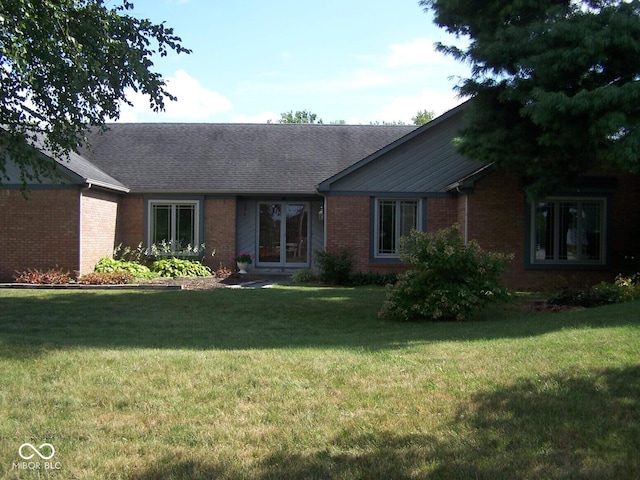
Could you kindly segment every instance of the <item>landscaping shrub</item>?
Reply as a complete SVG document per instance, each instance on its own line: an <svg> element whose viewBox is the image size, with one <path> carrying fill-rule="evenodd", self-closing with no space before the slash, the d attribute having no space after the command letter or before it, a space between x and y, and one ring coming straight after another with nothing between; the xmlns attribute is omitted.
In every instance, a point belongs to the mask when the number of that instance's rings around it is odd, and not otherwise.
<svg viewBox="0 0 640 480"><path fill-rule="evenodd" d="M400 258L412 267L407 272L399 275L397 283L387 287L387 297L379 313L380 317L403 320L427 319L434 320L464 320L490 303L506 296L506 290L499 285L499 274L506 269L507 264L505 255L483 251L475 240L465 243L460 234L457 225L431 234L414 231L408 236L400 239Z"/></svg>
<svg viewBox="0 0 640 480"><path fill-rule="evenodd" d="M345 285L349 284L352 268L352 256L346 247L337 247L331 246L323 250L314 250L314 256L315 260L320 270L320 280L326 283L337 285Z"/></svg>
<svg viewBox="0 0 640 480"><path fill-rule="evenodd" d="M398 273L387 273L383 274L375 272L355 272L350 276L349 283L354 286L360 286L373 285L384 286L397 283L398 278Z"/></svg>
<svg viewBox="0 0 640 480"><path fill-rule="evenodd" d="M315 274L311 268L304 268L295 271L292 277L292 281L295 283L308 283L313 281L317 278Z"/></svg>
<svg viewBox="0 0 640 480"><path fill-rule="evenodd" d="M602 282L591 287L581 288L571 288L565 289L550 298L547 303L551 305L574 306L589 308L638 299L640 299L640 277L637 273L631 276L618 275L613 283Z"/></svg>
<svg viewBox="0 0 640 480"><path fill-rule="evenodd" d="M191 276L196 277L211 276L212 274L210 268L198 261L170 257L165 259L157 260L152 264L151 270L160 276L165 277Z"/></svg>
<svg viewBox="0 0 640 480"><path fill-rule="evenodd" d="M17 283L36 284L65 284L71 282L74 278L68 271L64 271L61 269L57 268L55 269L41 270L35 269L31 269L21 272L16 272L15 280Z"/></svg>
<svg viewBox="0 0 640 480"><path fill-rule="evenodd" d="M137 261L130 261L122 259L117 260L109 258L101 258L94 268L94 271L100 273L129 272L133 277L140 278L152 278L158 275L153 272L147 266L142 264Z"/></svg>
<svg viewBox="0 0 640 480"><path fill-rule="evenodd" d="M122 270L121 271L103 272L94 272L83 275L78 281L78 283L86 285L106 285L129 284L136 278L133 274L129 272Z"/></svg>

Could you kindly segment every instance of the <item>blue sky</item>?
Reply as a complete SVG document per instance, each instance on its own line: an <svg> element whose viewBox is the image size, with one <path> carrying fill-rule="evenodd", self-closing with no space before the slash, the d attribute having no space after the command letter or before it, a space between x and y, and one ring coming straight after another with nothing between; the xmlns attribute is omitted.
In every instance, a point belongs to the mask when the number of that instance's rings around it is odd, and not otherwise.
<svg viewBox="0 0 640 480"><path fill-rule="evenodd" d="M155 69L163 75L178 101L169 103L166 112L155 115L148 107L148 100L137 94L129 95L135 106L122 108L121 122L254 122L278 121L281 112L308 110L318 115L325 123L341 120L354 124L381 121L402 121L409 123L418 110L428 109L440 114L461 102L453 89L461 77L469 76L469 68L433 50L434 41L450 43L455 40L433 24L432 19L414 0L135 0L132 15L172 26L185 47L194 50L190 55L172 55L155 58Z"/></svg>

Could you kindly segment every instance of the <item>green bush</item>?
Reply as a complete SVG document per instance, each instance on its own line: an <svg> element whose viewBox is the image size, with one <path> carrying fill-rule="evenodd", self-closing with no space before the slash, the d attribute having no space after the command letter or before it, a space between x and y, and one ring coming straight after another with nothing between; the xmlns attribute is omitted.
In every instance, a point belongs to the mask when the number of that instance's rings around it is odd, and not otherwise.
<svg viewBox="0 0 640 480"><path fill-rule="evenodd" d="M602 282L591 287L583 288L569 288L561 291L550 298L547 303L551 305L574 306L589 308L639 299L640 299L640 283L638 274L630 276L618 275L613 283Z"/></svg>
<svg viewBox="0 0 640 480"><path fill-rule="evenodd" d="M295 283L308 283L314 281L316 277L315 274L311 268L303 268L295 271L292 277L292 281Z"/></svg>
<svg viewBox="0 0 640 480"><path fill-rule="evenodd" d="M488 304L506 296L506 290L499 285L499 276L506 268L507 264L505 255L483 251L475 240L465 243L458 231L458 225L430 234L414 231L409 236L401 238L400 247L400 258L411 266L407 272L399 275L397 284L388 286L386 299L379 313L380 317L409 321L418 319L441 320L464 320Z"/></svg>
<svg viewBox="0 0 640 480"><path fill-rule="evenodd" d="M314 256L315 260L320 270L320 280L328 284L341 285L345 285L349 284L352 268L352 256L346 247L337 247L331 246L323 250L314 250Z"/></svg>
<svg viewBox="0 0 640 480"><path fill-rule="evenodd" d="M361 286L372 285L385 286L389 284L395 284L398 279L398 273L387 273L383 274L375 272L354 272L349 279L349 284L355 286Z"/></svg>
<svg viewBox="0 0 640 480"><path fill-rule="evenodd" d="M152 264L151 270L162 277L176 277L180 276L197 277L211 276L212 274L210 268L198 261L170 257L165 259L157 260Z"/></svg>
<svg viewBox="0 0 640 480"><path fill-rule="evenodd" d="M158 275L154 273L147 266L142 264L137 261L128 261L123 259L117 260L110 258L101 258L94 268L94 271L100 273L128 272L136 278L153 278Z"/></svg>

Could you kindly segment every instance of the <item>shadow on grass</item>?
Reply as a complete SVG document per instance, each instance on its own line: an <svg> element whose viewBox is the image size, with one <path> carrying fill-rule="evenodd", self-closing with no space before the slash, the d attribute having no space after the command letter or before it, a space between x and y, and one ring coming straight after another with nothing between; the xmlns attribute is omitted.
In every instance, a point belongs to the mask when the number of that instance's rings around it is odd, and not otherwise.
<svg viewBox="0 0 640 480"><path fill-rule="evenodd" d="M565 328L617 326L640 322L640 303L613 306L589 311L542 315L510 310L481 321L450 323L398 323L378 319L377 313L384 299L384 288L293 288L256 289L258 290L168 291L73 292L69 291L0 291L0 356L29 356L52 348L83 347L134 348L225 349L318 347L380 349L399 348L416 341L464 341L487 339L530 337Z"/></svg>
<svg viewBox="0 0 640 480"><path fill-rule="evenodd" d="M428 433L396 435L386 430L365 434L346 431L337 438L330 439L326 447L318 451L302 452L274 446L275 453L241 471L239 464L222 467L218 464L166 461L133 477L138 480L190 478L197 479L220 478L291 479L429 478L438 479L464 478L485 479L618 479L640 478L640 366L632 366L627 368L596 370L585 376L547 376L479 394L467 405L460 405L456 419L436 436Z"/></svg>

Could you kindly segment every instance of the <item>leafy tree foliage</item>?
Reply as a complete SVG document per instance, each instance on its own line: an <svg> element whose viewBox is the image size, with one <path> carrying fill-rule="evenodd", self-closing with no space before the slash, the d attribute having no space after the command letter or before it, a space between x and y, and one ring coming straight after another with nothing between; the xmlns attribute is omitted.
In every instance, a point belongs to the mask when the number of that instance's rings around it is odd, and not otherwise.
<svg viewBox="0 0 640 480"><path fill-rule="evenodd" d="M433 111L429 111L425 109L425 110L418 111L414 117L412 117L412 122L416 125L423 125L431 121L434 117L434 113Z"/></svg>
<svg viewBox="0 0 640 480"><path fill-rule="evenodd" d="M151 110L163 110L165 99L176 100L168 91L161 75L153 71L152 55L166 56L169 51L189 53L181 44L181 39L163 24L153 24L150 20L134 18L127 13L134 6L125 0L118 7L102 0L1 0L0 5L0 123L2 127L0 142L0 182L7 180L6 159L11 158L18 164L22 183L51 172L52 162L43 163L27 145L38 145L61 157L85 143L85 132L88 127L104 127L106 120L119 118L121 102L127 102L125 90L129 88L149 96Z"/></svg>
<svg viewBox="0 0 640 480"><path fill-rule="evenodd" d="M567 185L578 175L594 168L616 166L632 172L639 170L640 131L640 0L421 0L421 5L434 11L435 23L456 35L470 40L466 49L439 44L440 50L472 65L472 75L459 86L460 95L475 98L468 105L466 126L461 132L459 147L461 153L480 160L491 161L525 178L530 196L535 197Z"/></svg>
<svg viewBox="0 0 640 480"><path fill-rule="evenodd" d="M370 122L370 125L381 126L402 126L407 124L401 120L397 120L399 121L374 121Z"/></svg>
<svg viewBox="0 0 640 480"><path fill-rule="evenodd" d="M319 119L316 114L306 110L296 111L295 113L292 111L281 113L281 118L277 123L286 124L315 124L313 123L321 124L323 123L322 119Z"/></svg>

